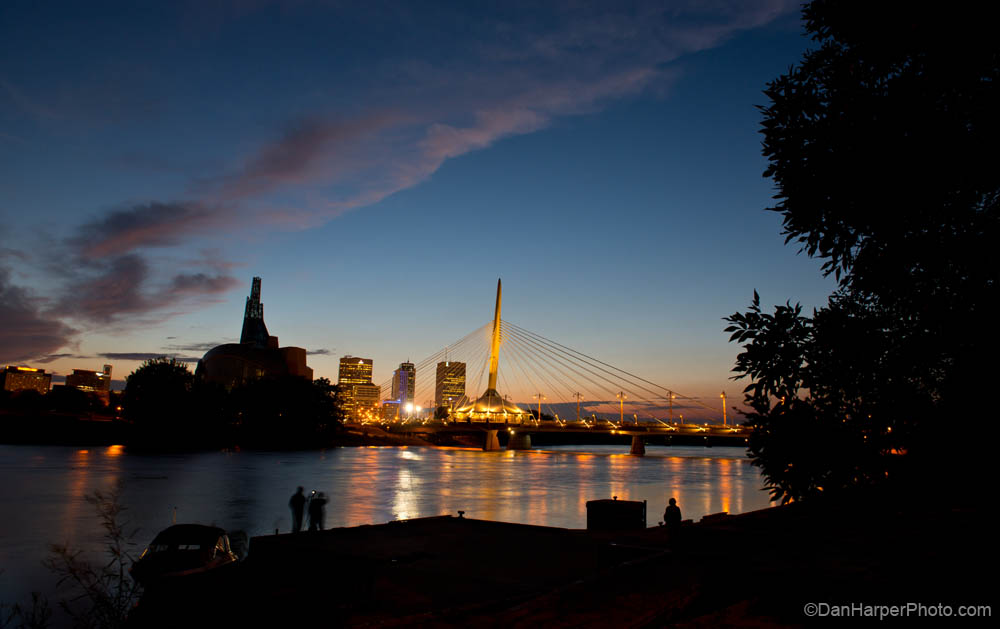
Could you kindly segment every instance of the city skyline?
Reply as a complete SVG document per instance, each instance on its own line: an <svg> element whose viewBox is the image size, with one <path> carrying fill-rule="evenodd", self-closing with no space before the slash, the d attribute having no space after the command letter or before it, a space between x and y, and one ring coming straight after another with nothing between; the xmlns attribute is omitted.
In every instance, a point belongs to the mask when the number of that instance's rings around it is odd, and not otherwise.
<svg viewBox="0 0 1000 629"><path fill-rule="evenodd" d="M6 7L2 28L6 64L0 68L0 297L2 363L35 365L59 376L109 361L122 378L149 356L172 355L193 365L209 348L235 341L249 277L263 276L268 325L286 344L306 348L315 376L336 381L339 357L360 354L374 360L374 383L386 381L401 362L430 355L487 322L496 277L508 286L505 319L693 397L716 397L723 388L737 405L743 385L728 380L738 348L729 344L721 318L745 307L756 288L766 304L800 299L807 308L822 304L833 285L815 263L782 242L779 216L768 213L772 183L762 177L756 105L765 103L761 90L805 50L796 3L777 2L737 8L654 3L589 9L511 4L508 9L286 6L263 4L237 9L162 6L146 17L120 10L123 5ZM68 53L80 54L80 67L62 63ZM53 37L32 38L44 27Z"/></svg>

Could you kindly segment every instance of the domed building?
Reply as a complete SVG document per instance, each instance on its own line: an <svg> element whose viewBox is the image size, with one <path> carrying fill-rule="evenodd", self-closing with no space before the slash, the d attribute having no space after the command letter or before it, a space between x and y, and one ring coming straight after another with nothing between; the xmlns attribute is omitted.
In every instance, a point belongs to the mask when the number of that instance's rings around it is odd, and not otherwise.
<svg viewBox="0 0 1000 629"><path fill-rule="evenodd" d="M473 422L512 423L521 424L530 420L532 415L515 404L503 398L495 388L488 388L475 402L465 398L455 407L454 414L456 419Z"/></svg>
<svg viewBox="0 0 1000 629"><path fill-rule="evenodd" d="M243 326L239 343L224 344L210 349L198 363L195 375L207 382L219 383L229 389L255 379L288 376L294 376L313 380L313 370L306 365L306 350L298 347L278 347L278 337L269 335L263 319L263 307L260 300L261 288L261 277L253 277L251 295L247 298Z"/></svg>

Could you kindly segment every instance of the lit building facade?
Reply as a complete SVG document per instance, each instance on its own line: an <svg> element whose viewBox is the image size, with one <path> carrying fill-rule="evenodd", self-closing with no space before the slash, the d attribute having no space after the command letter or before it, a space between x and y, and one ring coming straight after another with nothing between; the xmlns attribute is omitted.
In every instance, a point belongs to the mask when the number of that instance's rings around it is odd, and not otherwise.
<svg viewBox="0 0 1000 629"><path fill-rule="evenodd" d="M394 420L399 418L400 414L400 404L394 400L388 400L381 402L380 411L381 418L384 420Z"/></svg>
<svg viewBox="0 0 1000 629"><path fill-rule="evenodd" d="M44 369L40 369L21 366L7 366L0 375L2 379L2 389L13 392L31 390L44 394L50 391L52 375L46 373Z"/></svg>
<svg viewBox="0 0 1000 629"><path fill-rule="evenodd" d="M466 391L466 364L462 362L446 362L437 362L435 396L435 407L450 407L457 403L465 397Z"/></svg>
<svg viewBox="0 0 1000 629"><path fill-rule="evenodd" d="M373 360L368 358L353 357L349 355L341 358L339 367L338 384L344 385L363 384L372 384Z"/></svg>
<svg viewBox="0 0 1000 629"><path fill-rule="evenodd" d="M415 395L415 384L416 378L415 365L409 362L405 362L400 364L399 368L394 371L391 393L393 399L399 403L403 409L407 403L413 403Z"/></svg>
<svg viewBox="0 0 1000 629"><path fill-rule="evenodd" d="M381 388L377 385L371 384L357 384L352 386L352 389L355 407L355 411L358 417L366 419L373 418L379 405Z"/></svg>
<svg viewBox="0 0 1000 629"><path fill-rule="evenodd" d="M109 400L111 385L112 369L111 365L105 364L102 371L96 371L81 369L74 369L72 374L66 376L65 385L85 392L97 394L106 404Z"/></svg>
<svg viewBox="0 0 1000 629"><path fill-rule="evenodd" d="M372 383L373 360L368 358L361 358L348 355L340 359L338 379L339 393L343 410L347 416L356 419L361 419L371 414L372 409L378 405L380 388Z"/></svg>

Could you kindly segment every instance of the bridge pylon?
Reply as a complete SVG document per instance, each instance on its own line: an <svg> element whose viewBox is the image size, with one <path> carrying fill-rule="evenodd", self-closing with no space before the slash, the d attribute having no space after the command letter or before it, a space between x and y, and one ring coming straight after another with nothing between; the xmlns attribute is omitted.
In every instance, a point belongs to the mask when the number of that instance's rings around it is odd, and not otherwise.
<svg viewBox="0 0 1000 629"><path fill-rule="evenodd" d="M633 435L632 438L630 451L630 455L635 456L644 456L645 452L644 438L640 435Z"/></svg>
<svg viewBox="0 0 1000 629"><path fill-rule="evenodd" d="M500 451L501 449L497 434L499 430L484 430L484 440L483 451L487 452Z"/></svg>
<svg viewBox="0 0 1000 629"><path fill-rule="evenodd" d="M496 389L498 377L499 357L501 342L501 336L500 332L501 322L502 282L498 279L490 354L488 385L486 391L476 400L459 406L454 411L454 418L459 421L512 424L522 424L528 421L530 414L514 404L504 399Z"/></svg>

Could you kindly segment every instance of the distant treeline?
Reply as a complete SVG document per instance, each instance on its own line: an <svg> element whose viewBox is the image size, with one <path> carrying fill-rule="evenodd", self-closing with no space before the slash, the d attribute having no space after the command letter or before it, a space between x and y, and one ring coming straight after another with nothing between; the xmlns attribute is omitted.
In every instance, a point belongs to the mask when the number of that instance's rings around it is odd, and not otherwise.
<svg viewBox="0 0 1000 629"><path fill-rule="evenodd" d="M203 446L286 447L317 447L330 442L341 431L343 415L337 396L337 387L324 378L311 381L293 376L259 379L231 388L197 379L185 364L169 358L147 360L128 377L122 397L123 416L130 426L129 444L153 449Z"/></svg>
<svg viewBox="0 0 1000 629"><path fill-rule="evenodd" d="M13 391L0 390L0 443L38 443L90 445L122 443L125 436L122 423L115 421L115 415L120 404L121 393L110 392L110 404L97 395L67 386L57 386L44 395L34 390Z"/></svg>
<svg viewBox="0 0 1000 629"><path fill-rule="evenodd" d="M45 395L35 390L12 391L0 390L0 412L7 414L32 416L42 414L53 413L69 415L88 416L93 414L110 417L114 415L116 407L120 406L120 392L109 392L109 402L94 394L70 386L56 385Z"/></svg>
<svg viewBox="0 0 1000 629"><path fill-rule="evenodd" d="M231 388L197 379L186 365L168 357L146 361L127 378L124 392L112 394L109 406L96 396L68 387L57 387L45 396L33 391L5 392L0 397L0 441L10 443L124 444L137 448L156 450L196 449L226 447L279 448L319 447L332 444L342 429L343 415L337 396L337 387L324 378L311 381L296 377L259 379Z"/></svg>

